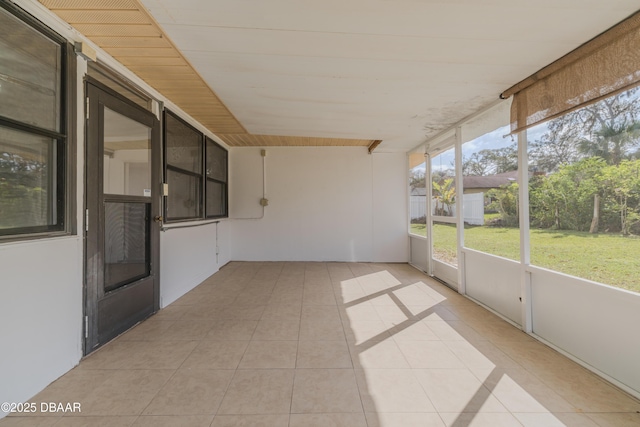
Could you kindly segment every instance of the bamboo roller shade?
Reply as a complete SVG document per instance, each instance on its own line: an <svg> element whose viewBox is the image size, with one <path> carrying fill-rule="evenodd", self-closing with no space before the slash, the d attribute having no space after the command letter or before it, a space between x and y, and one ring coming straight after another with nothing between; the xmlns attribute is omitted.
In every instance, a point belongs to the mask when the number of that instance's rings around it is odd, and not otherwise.
<svg viewBox="0 0 640 427"><path fill-rule="evenodd" d="M374 140L261 135L249 134L167 36L138 0L39 0L42 4L71 25L202 124L225 141L230 146L369 146Z"/></svg>
<svg viewBox="0 0 640 427"><path fill-rule="evenodd" d="M595 102L636 85L640 82L640 11L615 26L502 93L501 99L514 95L511 111L511 132L515 133Z"/></svg>

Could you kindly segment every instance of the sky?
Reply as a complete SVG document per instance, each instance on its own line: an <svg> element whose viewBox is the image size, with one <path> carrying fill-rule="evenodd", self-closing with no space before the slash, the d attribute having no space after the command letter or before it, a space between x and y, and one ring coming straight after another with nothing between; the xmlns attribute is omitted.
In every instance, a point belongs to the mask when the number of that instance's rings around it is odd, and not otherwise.
<svg viewBox="0 0 640 427"><path fill-rule="evenodd" d="M472 140L467 142L462 145L463 158L467 158L472 155L484 149L498 149L506 147L516 143L516 138L508 135L510 131L509 125L506 125ZM454 159L454 147L440 154L432 159L432 171L453 169ZM542 136L547 130L546 122L530 129L528 132L528 139L534 141ZM424 163L413 168L417 170L425 171L425 165Z"/></svg>

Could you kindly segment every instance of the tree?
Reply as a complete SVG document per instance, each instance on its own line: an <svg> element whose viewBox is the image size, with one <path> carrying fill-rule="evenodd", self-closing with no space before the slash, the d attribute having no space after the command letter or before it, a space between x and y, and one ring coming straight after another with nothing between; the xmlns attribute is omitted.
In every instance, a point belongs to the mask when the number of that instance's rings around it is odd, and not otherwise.
<svg viewBox="0 0 640 427"><path fill-rule="evenodd" d="M493 175L516 170L518 166L518 156L516 143L506 147L495 149L484 149L474 153L467 158L463 158L462 167L463 175L468 176L472 175L477 176L484 176Z"/></svg>
<svg viewBox="0 0 640 427"><path fill-rule="evenodd" d="M535 167L535 172L556 172L561 165L570 164L578 160L580 156L578 149L578 144L582 137L582 129L579 121L577 115L570 113L553 120L548 123L548 131L541 136L539 140L535 140L529 144L529 160Z"/></svg>
<svg viewBox="0 0 640 427"><path fill-rule="evenodd" d="M591 228L594 195L600 191L600 176L607 165L602 158L587 158L571 165L560 166L558 172L545 176L536 176L530 183L530 209L531 221L533 225L542 228L550 228L581 231L587 231Z"/></svg>
<svg viewBox="0 0 640 427"><path fill-rule="evenodd" d="M497 211L500 215L500 225L507 227L517 226L519 223L519 202L518 193L519 187L516 182L512 182L512 183L504 185L499 188L492 189L487 192L487 196L492 200L491 204L486 208Z"/></svg>
<svg viewBox="0 0 640 427"><path fill-rule="evenodd" d="M456 197L454 182L454 178L446 178L439 181L434 180L432 183L435 201L435 215L442 216L452 216L453 213L451 208L455 203L455 195Z"/></svg>
<svg viewBox="0 0 640 427"><path fill-rule="evenodd" d="M634 152L640 145L640 96L639 87L620 93L552 120L547 125L547 131L538 139L530 143L529 159L538 171L555 172L563 165L574 163L582 158L595 156L603 158L610 164L618 164L624 159L633 158L638 152Z"/></svg>
<svg viewBox="0 0 640 427"><path fill-rule="evenodd" d="M632 230L640 224L640 160L630 161L626 160L617 165L613 165L606 168L601 172L600 177L601 186L604 200L606 220L609 228L618 230L624 235L632 234Z"/></svg>
<svg viewBox="0 0 640 427"><path fill-rule="evenodd" d="M412 190L416 188L426 188L426 179L424 170L416 168L412 168L410 172L409 183Z"/></svg>
<svg viewBox="0 0 640 427"><path fill-rule="evenodd" d="M625 120L620 123L605 124L600 128L594 131L591 139L584 138L579 141L578 146L578 151L586 155L601 157L610 164L619 165L622 160L631 156L630 149L638 145L640 133L640 122L627 123Z"/></svg>

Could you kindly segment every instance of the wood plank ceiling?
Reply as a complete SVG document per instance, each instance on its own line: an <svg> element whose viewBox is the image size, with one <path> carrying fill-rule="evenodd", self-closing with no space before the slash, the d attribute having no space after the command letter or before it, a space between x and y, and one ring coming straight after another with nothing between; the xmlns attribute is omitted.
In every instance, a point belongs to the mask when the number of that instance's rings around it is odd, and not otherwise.
<svg viewBox="0 0 640 427"><path fill-rule="evenodd" d="M244 127L235 117L171 41L156 22L137 0L38 0L45 6L71 25L161 93L222 139L230 146L371 146L373 140L359 139L322 138L302 136L257 135L248 133Z"/></svg>

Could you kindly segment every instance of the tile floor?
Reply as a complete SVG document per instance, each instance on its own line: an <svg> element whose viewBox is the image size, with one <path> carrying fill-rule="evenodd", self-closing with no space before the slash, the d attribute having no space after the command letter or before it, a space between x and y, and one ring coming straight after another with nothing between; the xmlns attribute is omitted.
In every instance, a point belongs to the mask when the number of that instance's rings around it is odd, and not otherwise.
<svg viewBox="0 0 640 427"><path fill-rule="evenodd" d="M185 296L88 357L75 368L33 398L32 402L81 402L82 413L54 416L8 417L0 421L0 426L192 426L196 427L265 426L269 427L486 426L561 426L600 427L640 425L640 402L634 399L470 301L405 264L317 263L233 263L228 265Z"/></svg>

